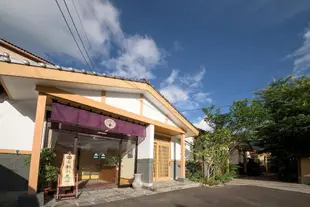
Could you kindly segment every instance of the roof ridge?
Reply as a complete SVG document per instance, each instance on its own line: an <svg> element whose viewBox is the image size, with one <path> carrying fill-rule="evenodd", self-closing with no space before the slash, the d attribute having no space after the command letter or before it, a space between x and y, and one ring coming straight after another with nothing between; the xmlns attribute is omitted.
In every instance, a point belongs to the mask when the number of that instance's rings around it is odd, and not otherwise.
<svg viewBox="0 0 310 207"><path fill-rule="evenodd" d="M25 53L27 53L27 54L36 58L43 61L53 65L55 65L55 64L37 55L36 55L33 53L18 46L4 39L0 38L0 44L1 42L1 41L7 45L8 46L10 46L16 49L20 50Z"/></svg>

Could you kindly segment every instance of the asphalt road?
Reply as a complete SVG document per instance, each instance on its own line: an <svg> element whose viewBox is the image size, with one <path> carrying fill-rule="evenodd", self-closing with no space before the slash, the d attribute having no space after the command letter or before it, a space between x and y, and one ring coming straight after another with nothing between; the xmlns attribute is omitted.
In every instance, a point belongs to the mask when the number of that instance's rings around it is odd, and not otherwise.
<svg viewBox="0 0 310 207"><path fill-rule="evenodd" d="M310 207L310 194L306 194L288 191L252 186L224 186L226 187L212 188L194 188L178 191L170 192L124 200L109 203L93 205L93 207L114 207L118 206L131 207L150 207L155 206L163 207L167 206L174 207L189 207L193 206L222 207L230 206L231 207L278 207Z"/></svg>

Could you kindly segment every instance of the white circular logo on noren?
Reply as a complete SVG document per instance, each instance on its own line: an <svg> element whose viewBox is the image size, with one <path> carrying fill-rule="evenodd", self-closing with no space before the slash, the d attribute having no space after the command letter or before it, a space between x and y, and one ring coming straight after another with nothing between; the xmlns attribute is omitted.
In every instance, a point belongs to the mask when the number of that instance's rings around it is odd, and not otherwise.
<svg viewBox="0 0 310 207"><path fill-rule="evenodd" d="M112 129L116 127L116 122L114 120L110 119L106 119L104 122L105 126L110 129Z"/></svg>

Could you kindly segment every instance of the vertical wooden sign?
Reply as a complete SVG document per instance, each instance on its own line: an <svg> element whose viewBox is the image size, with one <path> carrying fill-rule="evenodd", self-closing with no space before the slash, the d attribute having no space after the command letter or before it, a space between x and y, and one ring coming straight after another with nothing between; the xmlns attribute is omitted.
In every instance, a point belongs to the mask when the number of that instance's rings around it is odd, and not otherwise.
<svg viewBox="0 0 310 207"><path fill-rule="evenodd" d="M64 154L62 164L60 171L60 183L59 187L66 187L75 186L75 155L70 152L68 154Z"/></svg>

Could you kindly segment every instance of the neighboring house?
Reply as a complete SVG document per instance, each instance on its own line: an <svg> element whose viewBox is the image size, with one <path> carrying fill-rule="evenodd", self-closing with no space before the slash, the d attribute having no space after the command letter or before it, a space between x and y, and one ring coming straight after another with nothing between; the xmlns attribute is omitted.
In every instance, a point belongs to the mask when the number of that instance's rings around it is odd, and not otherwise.
<svg viewBox="0 0 310 207"><path fill-rule="evenodd" d="M143 184L151 186L154 181L172 179L182 180L185 176L185 163L189 148L185 146L185 140L198 135L199 131L179 112L146 80L135 80L56 66L49 62L1 39L0 56L0 150L0 180L2 184L0 190L28 190L29 194L37 191L40 150L44 147L50 148L57 154L56 165L60 166L63 154L70 151L77 155L77 171L80 180L95 180L104 183L113 183L119 186L131 184L134 173L142 173ZM31 155L31 163L29 168L24 166L24 159L27 155ZM112 161L114 157L121 157L121 165L113 167Z"/></svg>
<svg viewBox="0 0 310 207"><path fill-rule="evenodd" d="M298 182L304 184L310 184L310 157L300 157L302 158L298 159Z"/></svg>
<svg viewBox="0 0 310 207"><path fill-rule="evenodd" d="M193 159L192 154L192 148L194 144L194 139L196 138L192 137L189 137L185 139L185 154L186 160L190 160L192 157Z"/></svg>

